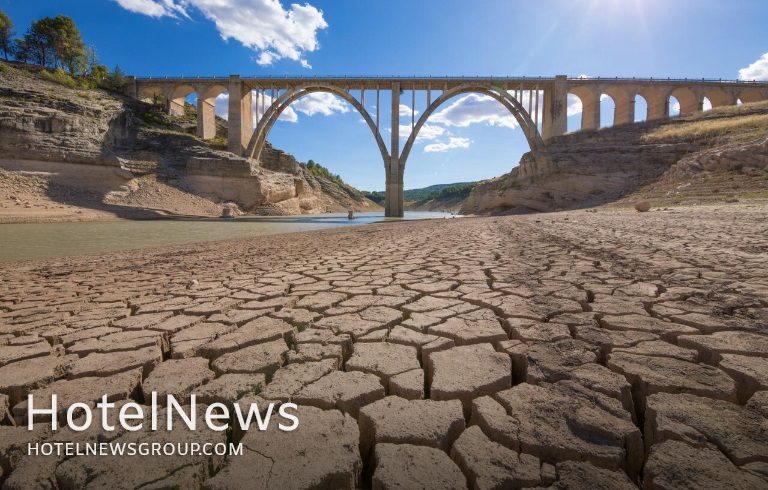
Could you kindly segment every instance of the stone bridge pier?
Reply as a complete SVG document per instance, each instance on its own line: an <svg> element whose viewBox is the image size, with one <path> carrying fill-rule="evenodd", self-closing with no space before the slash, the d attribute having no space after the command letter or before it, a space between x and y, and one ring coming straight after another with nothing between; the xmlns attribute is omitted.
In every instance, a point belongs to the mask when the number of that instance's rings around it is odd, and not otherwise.
<svg viewBox="0 0 768 490"><path fill-rule="evenodd" d="M139 99L151 99L160 94L166 102L166 109L170 115L184 115L186 98L194 93L197 97L197 135L204 140L216 135L215 100L224 93L228 94L228 151L250 159L253 165L258 165L270 131L283 112L296 100L314 93L329 93L339 97L358 111L369 127L380 152L385 171L385 214L389 217L403 217L403 187L405 167L411 150L421 129L433 113L448 100L461 95L475 93L494 99L514 116L533 152L544 152L548 142L568 132L568 96L577 97L582 106L580 131L600 130L604 100L613 101L613 125L632 124L639 118L650 121L670 118L670 105L673 98L679 104L681 116L704 110L706 100L714 107L768 101L768 82L616 78L573 78L558 76L553 78L471 77L429 77L425 78L375 77L282 77L248 78L232 75L225 78L130 78L128 94ZM403 143L401 136L401 97L409 94L411 131ZM388 128L380 126L388 114L381 114L381 92L389 94L391 103ZM416 92L426 96L426 107L416 119ZM639 114L635 102L641 98L646 102L646 114ZM366 106L366 93L375 98L375 103ZM375 108L375 113L370 113L367 107ZM388 130L389 146L385 143Z"/></svg>

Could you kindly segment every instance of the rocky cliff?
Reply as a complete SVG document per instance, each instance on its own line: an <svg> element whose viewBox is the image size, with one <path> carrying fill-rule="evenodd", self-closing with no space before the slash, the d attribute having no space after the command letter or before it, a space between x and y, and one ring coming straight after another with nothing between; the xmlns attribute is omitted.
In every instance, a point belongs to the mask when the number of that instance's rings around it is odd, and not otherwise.
<svg viewBox="0 0 768 490"><path fill-rule="evenodd" d="M553 140L544 151L527 153L510 173L480 184L474 189L460 209L463 214L498 214L569 209L609 204L625 205L641 199L650 199L658 205L669 203L695 203L703 200L732 199L739 195L751 197L768 197L768 104L761 103L735 108L720 109L661 122L641 123L589 132L572 133Z"/></svg>
<svg viewBox="0 0 768 490"><path fill-rule="evenodd" d="M75 165L70 170L83 174L113 173L121 177L111 195L126 191L125 182L143 175L154 175L157 182L196 197L201 196L216 203L234 203L241 211L257 214L295 214L355 210L373 210L378 208L355 189L309 173L289 154L271 147L264 152L260 167L198 139L183 127L159 116L157 108L119 95L91 89L72 89L42 79L29 67L3 62L0 67L0 167L15 171L24 170L24 161L35 161L34 167L28 170L57 178L67 171L60 163ZM68 185L78 184L69 179Z"/></svg>

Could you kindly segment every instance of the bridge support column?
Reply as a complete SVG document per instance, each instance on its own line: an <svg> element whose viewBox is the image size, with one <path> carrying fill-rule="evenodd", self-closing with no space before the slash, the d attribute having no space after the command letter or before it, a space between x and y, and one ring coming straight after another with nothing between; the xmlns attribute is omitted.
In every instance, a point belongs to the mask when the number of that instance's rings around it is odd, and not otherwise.
<svg viewBox="0 0 768 490"><path fill-rule="evenodd" d="M704 105L704 99L703 95L696 94L695 97L690 99L684 102L678 99L681 105L680 111L680 115L687 115L692 114L696 112L702 112Z"/></svg>
<svg viewBox="0 0 768 490"><path fill-rule="evenodd" d="M601 107L600 94L595 94L586 100L582 99L583 108L581 129L582 131L589 130L596 130L600 128L601 118Z"/></svg>
<svg viewBox="0 0 768 490"><path fill-rule="evenodd" d="M561 75L556 77L553 87L544 91L544 107L542 121L542 137L545 142L552 138L563 135L567 132L567 96L568 92L567 81L567 76Z"/></svg>
<svg viewBox="0 0 768 490"><path fill-rule="evenodd" d="M401 168L400 155L400 137L399 133L400 121L399 111L400 101L400 83L395 81L392 85L391 118L391 138L390 157L385 170L386 180L385 217L404 217L403 189L403 185L404 168Z"/></svg>
<svg viewBox="0 0 768 490"><path fill-rule="evenodd" d="M197 108L197 134L201 139L208 140L214 138L216 135L216 127L214 106L215 102L215 98L204 98L202 93L198 93Z"/></svg>
<svg viewBox="0 0 768 490"><path fill-rule="evenodd" d="M166 110L169 116L179 117L185 115L185 97L176 98L172 98L173 96L172 91L168 91L164 94L166 98Z"/></svg>
<svg viewBox="0 0 768 490"><path fill-rule="evenodd" d="M633 123L635 119L635 99L633 95L632 97L625 100L621 100L614 99L615 105L614 121L613 125L616 126Z"/></svg>
<svg viewBox="0 0 768 490"><path fill-rule="evenodd" d="M252 119L253 101L251 89L243 83L238 75L231 75L229 82L229 102L228 125L228 151L240 156L244 155L250 138L253 132L253 121Z"/></svg>
<svg viewBox="0 0 768 490"><path fill-rule="evenodd" d="M652 93L644 93L642 94L647 103L647 121L652 121L666 119L669 117L669 104L667 99L663 94L654 92Z"/></svg>

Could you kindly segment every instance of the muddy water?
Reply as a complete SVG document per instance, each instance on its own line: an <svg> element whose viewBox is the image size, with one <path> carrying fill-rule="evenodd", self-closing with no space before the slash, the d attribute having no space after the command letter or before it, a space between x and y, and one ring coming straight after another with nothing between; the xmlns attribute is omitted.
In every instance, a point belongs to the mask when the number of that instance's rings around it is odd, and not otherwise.
<svg viewBox="0 0 768 490"><path fill-rule="evenodd" d="M349 220L346 213L290 217L269 217L226 219L214 219L57 223L0 224L0 262L110 252L168 245L172 245L304 231L371 223L385 220L383 213L358 213L356 220ZM429 219L452 217L448 214L433 212L406 212L405 219Z"/></svg>

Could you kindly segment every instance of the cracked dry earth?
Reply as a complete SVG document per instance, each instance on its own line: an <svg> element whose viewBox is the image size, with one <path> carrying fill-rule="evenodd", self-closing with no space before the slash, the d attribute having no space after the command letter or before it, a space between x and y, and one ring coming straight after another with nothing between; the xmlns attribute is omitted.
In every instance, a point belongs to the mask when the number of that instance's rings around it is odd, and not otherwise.
<svg viewBox="0 0 768 490"><path fill-rule="evenodd" d="M562 213L537 216L398 223L89 257L4 265L0 285L0 446L3 488L242 488L578 488L768 489L768 210L724 209L649 213ZM26 395L59 396L60 408L76 401L92 404L105 393L119 406L132 400L143 403L151 390L184 398L195 392L202 403L295 402L301 426L295 431L241 431L105 432L96 424L83 433L64 428L53 433L43 417L35 431L26 431ZM29 441L170 441L242 441L245 454L227 457L25 457Z"/></svg>

